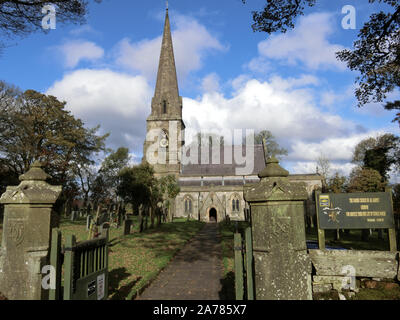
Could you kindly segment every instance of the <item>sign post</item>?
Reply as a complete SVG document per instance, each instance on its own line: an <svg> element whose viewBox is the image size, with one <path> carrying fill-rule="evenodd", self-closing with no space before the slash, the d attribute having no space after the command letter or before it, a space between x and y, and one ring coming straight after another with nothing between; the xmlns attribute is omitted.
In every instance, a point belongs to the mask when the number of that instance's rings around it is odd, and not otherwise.
<svg viewBox="0 0 400 320"><path fill-rule="evenodd" d="M338 194L334 193L321 194L320 192L316 191L315 195L318 226L318 240L320 249L325 249L325 241L324 230L351 229L388 229L390 247L390 251L397 251L391 189L387 187L386 192L356 193L342 193Z"/></svg>
<svg viewBox="0 0 400 320"><path fill-rule="evenodd" d="M393 225L393 227L388 229L389 241L390 247L390 251L393 252L397 251L397 245L395 229L395 225ZM390 194L389 195L391 204L391 208L393 208L392 191L393 190L389 187L388 187L384 189L386 190L385 191ZM394 214L393 216L393 222L394 220Z"/></svg>

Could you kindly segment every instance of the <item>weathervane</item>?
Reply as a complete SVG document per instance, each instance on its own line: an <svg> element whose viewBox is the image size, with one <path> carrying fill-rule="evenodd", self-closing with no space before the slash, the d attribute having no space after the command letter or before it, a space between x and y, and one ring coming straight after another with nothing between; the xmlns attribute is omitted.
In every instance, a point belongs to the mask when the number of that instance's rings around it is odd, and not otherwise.
<svg viewBox="0 0 400 320"><path fill-rule="evenodd" d="M166 8L168 11L168 1L166 1Z"/></svg>

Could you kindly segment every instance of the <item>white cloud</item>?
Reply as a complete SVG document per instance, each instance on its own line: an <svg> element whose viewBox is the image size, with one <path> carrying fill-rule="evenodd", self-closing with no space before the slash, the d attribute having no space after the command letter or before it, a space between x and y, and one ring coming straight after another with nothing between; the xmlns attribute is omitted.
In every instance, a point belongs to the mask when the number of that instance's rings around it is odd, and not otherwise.
<svg viewBox="0 0 400 320"><path fill-rule="evenodd" d="M229 98L216 91L205 93L196 99L184 98L183 109L183 115L186 126L189 128L206 132L213 130L236 129L252 129L259 130L266 129L271 131L276 138L279 144L288 149L289 155L283 159L285 164L290 166L290 173L306 173L315 172L316 166L316 159L323 153L331 162L333 171L337 170L343 174L348 174L354 166L350 163L354 148L362 139L382 133L384 131L367 131L357 123L345 119L331 112L322 111L316 101L319 97L308 87L321 84L317 78L308 75L304 75L298 78L283 79L277 76L272 78L267 82L263 82L242 76L230 82L235 85Z"/></svg>
<svg viewBox="0 0 400 320"><path fill-rule="evenodd" d="M294 77L284 79L279 76L275 76L271 77L270 81L271 83L274 87L278 87L281 89L291 89L296 87L299 88L307 86L308 87L314 86L318 86L320 84L320 80L316 77L312 75L304 74L297 78L292 78Z"/></svg>
<svg viewBox="0 0 400 320"><path fill-rule="evenodd" d="M181 15L174 16L177 28L172 32L175 60L179 79L183 79L192 71L198 70L202 67L202 63L207 53L211 51L222 51L227 49L219 41L216 37L211 34L205 27L195 20ZM123 66L139 72L148 79L153 79L156 77L162 40L162 35L153 39L148 39L133 43L128 39L123 39L119 44L117 50L117 63Z"/></svg>
<svg viewBox="0 0 400 320"><path fill-rule="evenodd" d="M330 43L327 38L334 33L334 24L332 20L332 15L328 13L315 13L304 17L301 17L296 28L283 34L273 35L266 40L260 42L258 46L259 56L248 63L249 70L253 70L256 68L260 69L263 62L267 59L272 59L279 60L291 65L302 64L306 67L314 70L321 69L346 70L345 64L337 60L334 53L345 48L342 45Z"/></svg>
<svg viewBox="0 0 400 320"><path fill-rule="evenodd" d="M93 42L81 40L74 40L66 42L62 45L58 46L57 49L60 50L64 58L64 63L67 68L73 68L77 66L81 60L87 60L91 61L101 59L104 55L104 50Z"/></svg>
<svg viewBox="0 0 400 320"><path fill-rule="evenodd" d="M197 99L184 98L183 107L183 115L186 126L191 129L204 131L234 129L269 129L274 135L280 144L289 150L289 156L285 158L283 163L290 164L290 173L306 173L315 172L317 158L322 153L330 159L333 167L345 174L349 173L352 167L350 163L353 149L359 141L380 132L360 133L356 123L344 120L340 116L320 111L315 103L315 97L305 86L319 84L319 79L306 75L296 78L283 79L275 76L268 83L240 76L232 81L235 86L229 99L216 90L209 90ZM100 124L103 132L112 132L107 144L113 148L127 146L135 156L134 162L139 162L145 135L146 118L150 113L150 106L153 90L144 77L127 75L107 70L94 70L82 69L67 74L46 92L68 102L67 107L76 117L80 118L90 127ZM210 74L203 80L204 90L211 84L212 89L220 86L212 82L219 80L217 74Z"/></svg>
<svg viewBox="0 0 400 320"><path fill-rule="evenodd" d="M268 72L272 70L272 68L271 64L266 57L260 56L255 58L254 58L249 62L244 65L244 68L249 70L254 73L266 74Z"/></svg>
<svg viewBox="0 0 400 320"><path fill-rule="evenodd" d="M95 30L94 28L87 24L83 25L70 31L69 33L74 36L80 36L83 34L88 34L97 36L101 34L101 33Z"/></svg>
<svg viewBox="0 0 400 320"><path fill-rule="evenodd" d="M220 91L220 86L219 82L220 80L219 76L215 73L211 73L202 79L202 90L205 92L216 92Z"/></svg>
<svg viewBox="0 0 400 320"><path fill-rule="evenodd" d="M285 80L275 76L270 82L263 82L253 79L248 80L232 81L236 86L230 99L219 93L205 93L196 100L187 98L184 99L183 115L187 125L195 129L234 128L268 129L277 137L284 139L294 137L314 141L330 136L347 135L355 127L353 123L333 114L321 112L315 104L312 92L301 84L316 83L316 79L304 76L298 79L291 79Z"/></svg>
<svg viewBox="0 0 400 320"><path fill-rule="evenodd" d="M152 91L147 82L142 76L136 76L136 77L114 72L109 70L92 70L85 69L75 71L65 75L62 80L55 82L52 87L46 93L56 96L61 100L67 101L67 109L71 111L73 115L81 119L90 127L100 124L102 132L110 132L111 134L107 141L109 146L116 148L122 146L129 147L132 152L141 153L145 134L146 118L150 113L150 106Z"/></svg>
<svg viewBox="0 0 400 320"><path fill-rule="evenodd" d="M321 97L321 105L329 108L333 106L335 104L341 101L346 98L343 95L335 93L333 90L330 90L322 92Z"/></svg>
<svg viewBox="0 0 400 320"><path fill-rule="evenodd" d="M365 133L354 133L347 136L337 137L333 136L324 138L317 142L309 142L298 140L293 143L291 147L292 151L289 157L292 160L309 160L314 161L322 154L331 161L349 161L352 157L354 148L360 141L376 134L376 132L369 132Z"/></svg>
<svg viewBox="0 0 400 320"><path fill-rule="evenodd" d="M388 101L392 101L399 100L400 98L400 93L399 89L394 91L387 94L387 97L384 102L370 102L359 108L356 108L356 112L363 115L369 115L375 117L381 117L388 116L394 118L396 117L397 111L398 110L385 110L384 106Z"/></svg>
<svg viewBox="0 0 400 320"><path fill-rule="evenodd" d="M310 161L306 162L302 161L297 162L293 163L293 167L291 167L290 173L295 174L305 174L314 173L316 172L317 164L315 161ZM349 175L351 171L355 166L354 164L347 162L336 162L332 161L331 163L330 161L330 175L332 175L336 172L337 172L342 175L347 176Z"/></svg>

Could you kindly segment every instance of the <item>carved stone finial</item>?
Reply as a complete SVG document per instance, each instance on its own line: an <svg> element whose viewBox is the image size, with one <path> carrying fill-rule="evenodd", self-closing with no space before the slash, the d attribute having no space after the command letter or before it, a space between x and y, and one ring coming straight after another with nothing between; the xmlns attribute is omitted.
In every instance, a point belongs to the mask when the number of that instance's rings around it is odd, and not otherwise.
<svg viewBox="0 0 400 320"><path fill-rule="evenodd" d="M45 181L49 178L51 178L51 176L46 173L42 168L43 166L41 162L37 161L35 161L31 166L31 167L28 172L19 176L19 180L22 181Z"/></svg>
<svg viewBox="0 0 400 320"><path fill-rule="evenodd" d="M278 160L273 156L266 161L266 167L258 174L259 178L274 177L287 177L289 174L289 172L281 167Z"/></svg>

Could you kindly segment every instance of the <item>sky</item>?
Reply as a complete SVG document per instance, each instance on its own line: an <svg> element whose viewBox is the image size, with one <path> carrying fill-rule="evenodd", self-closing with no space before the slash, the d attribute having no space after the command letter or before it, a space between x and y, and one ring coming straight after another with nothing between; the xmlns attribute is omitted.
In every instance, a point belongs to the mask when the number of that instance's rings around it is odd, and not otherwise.
<svg viewBox="0 0 400 320"><path fill-rule="evenodd" d="M363 139L385 133L398 134L399 125L391 122L396 112L384 110L381 104L369 104L359 109L354 95L356 74L335 58L335 52L352 46L360 29L372 13L384 8L382 4L369 4L368 0L320 1L297 19L295 29L271 35L252 31L252 11L263 9L266 0L249 0L244 4L239 0L169 0L169 10L180 94L183 98L183 120L188 128L205 132L218 129L250 129L271 131L279 144L288 150L288 156L282 159L281 165L294 174L316 172L316 161L321 155L330 160L332 170L347 175L354 166L351 162L353 148ZM140 162L146 130L146 119L150 113L160 52L166 5L165 1L103 0L101 4L91 2L85 25L57 24L55 29L11 40L0 56L0 79L25 90L32 89L54 96L67 103L66 107L76 117L82 119L87 127L100 126L99 133L110 133L107 143L108 148L128 147L135 161ZM355 28L345 29L342 23L348 12L342 13L343 7L351 5L355 10ZM388 99L399 98L400 94L395 91Z"/></svg>

